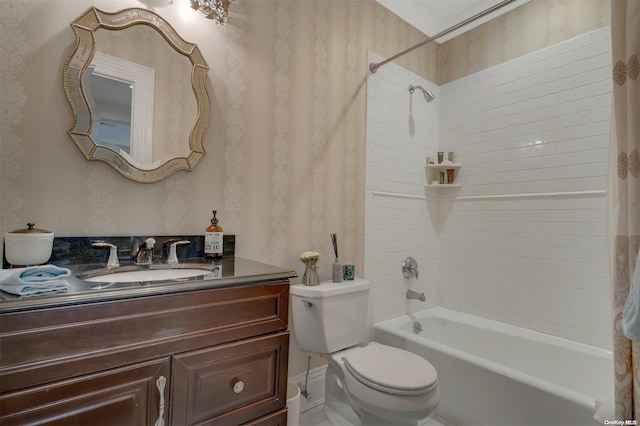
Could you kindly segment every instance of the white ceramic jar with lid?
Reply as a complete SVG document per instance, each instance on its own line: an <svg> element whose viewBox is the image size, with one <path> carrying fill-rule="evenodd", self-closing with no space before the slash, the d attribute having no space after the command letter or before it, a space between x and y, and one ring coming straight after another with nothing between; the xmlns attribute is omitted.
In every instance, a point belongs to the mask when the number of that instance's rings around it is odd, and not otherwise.
<svg viewBox="0 0 640 426"><path fill-rule="evenodd" d="M53 244L54 236L53 232L36 228L34 223L28 223L26 228L5 233L5 256L7 261L12 265L20 266L37 265L47 262L51 256Z"/></svg>

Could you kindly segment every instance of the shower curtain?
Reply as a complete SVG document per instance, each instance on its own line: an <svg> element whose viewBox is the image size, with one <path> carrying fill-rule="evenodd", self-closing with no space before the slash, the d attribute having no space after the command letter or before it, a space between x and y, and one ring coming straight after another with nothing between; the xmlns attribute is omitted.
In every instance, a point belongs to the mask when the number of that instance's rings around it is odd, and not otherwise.
<svg viewBox="0 0 640 426"><path fill-rule="evenodd" d="M608 198L611 279L613 288L614 352L615 415L617 420L640 419L640 342L631 341L623 334L622 327L623 308L627 298L640 244L640 55L640 0L611 0L611 23L613 70L613 107L611 129L609 185Z"/></svg>

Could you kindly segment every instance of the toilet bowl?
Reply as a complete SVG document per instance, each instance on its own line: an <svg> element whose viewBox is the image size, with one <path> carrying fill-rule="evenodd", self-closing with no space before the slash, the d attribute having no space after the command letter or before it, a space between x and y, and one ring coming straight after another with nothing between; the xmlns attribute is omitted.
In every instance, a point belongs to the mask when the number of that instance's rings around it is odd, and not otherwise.
<svg viewBox="0 0 640 426"><path fill-rule="evenodd" d="M325 411L329 423L335 426L417 426L425 423L435 413L439 400L436 370L428 361L411 352L373 342L363 346L368 304L368 295L371 284L362 278L346 283L325 283L315 286L291 285L294 332L300 347L308 351L325 355L328 363L325 375Z"/></svg>
<svg viewBox="0 0 640 426"><path fill-rule="evenodd" d="M352 348L326 356L328 363L325 379L325 412L330 423L335 426L344 425L416 426L423 424L435 413L439 400L436 371L429 362L418 356L407 351L373 342L366 346ZM350 403L345 407L345 400Z"/></svg>

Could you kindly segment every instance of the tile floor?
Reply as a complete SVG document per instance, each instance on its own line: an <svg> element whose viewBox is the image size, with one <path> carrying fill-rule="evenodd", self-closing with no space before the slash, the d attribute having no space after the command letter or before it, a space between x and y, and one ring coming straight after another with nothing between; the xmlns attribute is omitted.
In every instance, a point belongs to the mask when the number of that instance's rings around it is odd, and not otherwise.
<svg viewBox="0 0 640 426"><path fill-rule="evenodd" d="M318 405L302 413L301 412L299 426L331 426L325 416L322 405ZM437 416L429 421L424 426L456 426Z"/></svg>

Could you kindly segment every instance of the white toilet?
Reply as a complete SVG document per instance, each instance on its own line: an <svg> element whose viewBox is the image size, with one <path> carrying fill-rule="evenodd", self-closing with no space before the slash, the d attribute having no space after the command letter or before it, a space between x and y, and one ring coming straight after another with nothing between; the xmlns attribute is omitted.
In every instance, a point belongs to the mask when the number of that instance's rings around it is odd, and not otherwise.
<svg viewBox="0 0 640 426"><path fill-rule="evenodd" d="M366 325L369 292L371 284L362 278L338 283L323 283L317 286L291 285L293 323L296 339L300 347L309 352L324 354L328 362L325 378L325 412L330 423L336 426L350 425L363 426L377 425L384 426L415 426L423 424L435 413L439 400L436 370L428 361L408 351L372 342L368 345L362 346Z"/></svg>

